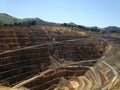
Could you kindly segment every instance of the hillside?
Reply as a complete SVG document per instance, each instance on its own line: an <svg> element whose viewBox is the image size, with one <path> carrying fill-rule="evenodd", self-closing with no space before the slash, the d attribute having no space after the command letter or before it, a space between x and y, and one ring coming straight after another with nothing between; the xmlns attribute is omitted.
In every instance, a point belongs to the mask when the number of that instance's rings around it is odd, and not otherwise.
<svg viewBox="0 0 120 90"><path fill-rule="evenodd" d="M41 19L37 18L28 18L20 19L9 15L5 13L0 13L0 25L2 26L3 25L7 26L8 25L33 25L31 24L40 25L44 25L51 26L52 24L52 26L56 24L54 23L45 21Z"/></svg>
<svg viewBox="0 0 120 90"><path fill-rule="evenodd" d="M68 23L61 23L61 24L57 22L58 23L56 23L45 21L39 18L22 18L24 19L17 18L5 13L0 13L0 26L11 26L15 25L13 26L20 25L36 25L51 26L61 26L73 28L84 29L86 31L92 31L102 33L120 33L120 27L114 26L110 26L102 28L96 27L98 26L92 27L87 27L82 25L78 25L72 22Z"/></svg>
<svg viewBox="0 0 120 90"><path fill-rule="evenodd" d="M4 13L0 13L0 25L9 24L14 24L15 22L19 23L17 22L21 22L21 20L12 16L9 15Z"/></svg>

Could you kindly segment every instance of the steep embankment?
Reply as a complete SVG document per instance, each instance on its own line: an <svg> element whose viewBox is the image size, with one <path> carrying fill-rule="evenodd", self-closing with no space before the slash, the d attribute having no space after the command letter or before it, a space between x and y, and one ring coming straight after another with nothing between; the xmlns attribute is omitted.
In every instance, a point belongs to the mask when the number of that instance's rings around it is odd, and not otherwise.
<svg viewBox="0 0 120 90"><path fill-rule="evenodd" d="M0 28L0 82L4 85L8 86L12 86L16 85L24 80L35 76L36 75L41 73L50 68L54 71L48 73L43 77L44 76L41 77L24 84L22 85L33 90L37 90L40 88L47 89L45 88L50 88L51 84L59 83L60 77L65 76L63 77L69 78L73 76L74 74L79 76L84 74L88 69L84 67L78 67L74 68L74 67L69 68L61 66L62 65L66 66L66 63L70 61L83 61L87 60L87 62L83 63L81 63L81 65L86 66L93 66L94 64L97 60L96 59L101 57L105 49L106 44L102 41L94 38L88 38L87 34L86 33L82 31L82 32L63 27L51 27L36 26L32 26L28 27L9 27ZM94 60L89 63L90 59L91 61L93 58Z"/></svg>
<svg viewBox="0 0 120 90"><path fill-rule="evenodd" d="M13 50L18 49L24 47L36 45L40 44L45 43L51 42L55 37L56 41L66 40L79 38L84 37L86 37L86 34L82 32L75 31L68 28L60 27L49 27L45 26L47 27L41 26L32 26L30 27L10 27L0 28L0 48L1 48L0 52L6 51L9 50Z"/></svg>

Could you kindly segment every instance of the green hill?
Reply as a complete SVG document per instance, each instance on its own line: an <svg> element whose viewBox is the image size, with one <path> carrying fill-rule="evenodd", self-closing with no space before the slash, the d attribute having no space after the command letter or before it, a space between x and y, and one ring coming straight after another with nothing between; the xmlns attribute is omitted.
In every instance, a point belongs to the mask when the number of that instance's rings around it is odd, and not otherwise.
<svg viewBox="0 0 120 90"><path fill-rule="evenodd" d="M46 25L50 26L51 25L55 25L55 23L45 21L38 18L28 18L20 19L9 15L5 13L0 13L0 26L7 25L16 25L20 24L25 25L32 25L30 24L35 25L33 24L38 25Z"/></svg>
<svg viewBox="0 0 120 90"><path fill-rule="evenodd" d="M0 13L0 25L8 24L12 24L21 22L21 19L16 18L5 13Z"/></svg>

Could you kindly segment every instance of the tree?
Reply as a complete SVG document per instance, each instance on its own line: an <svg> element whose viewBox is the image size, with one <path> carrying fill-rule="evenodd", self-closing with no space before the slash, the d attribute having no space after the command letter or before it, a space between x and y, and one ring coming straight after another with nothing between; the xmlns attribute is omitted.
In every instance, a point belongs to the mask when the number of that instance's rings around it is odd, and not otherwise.
<svg viewBox="0 0 120 90"><path fill-rule="evenodd" d="M14 22L14 25L17 26L19 24L16 22Z"/></svg>
<svg viewBox="0 0 120 90"><path fill-rule="evenodd" d="M36 20L32 21L31 25L36 25L36 21L34 21Z"/></svg>

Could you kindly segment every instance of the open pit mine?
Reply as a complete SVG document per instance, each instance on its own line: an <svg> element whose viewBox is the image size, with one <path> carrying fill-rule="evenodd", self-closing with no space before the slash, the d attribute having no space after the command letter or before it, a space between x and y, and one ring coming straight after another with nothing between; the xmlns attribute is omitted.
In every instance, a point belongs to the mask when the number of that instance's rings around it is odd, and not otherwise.
<svg viewBox="0 0 120 90"><path fill-rule="evenodd" d="M108 50L109 45L104 40L97 38L90 37L87 33L81 30L77 30L73 28L62 27L40 26L32 26L24 27L20 26L22 27L1 27L0 30L0 90L109 90L115 86L119 81L118 80L119 76L119 72L113 67L104 60L108 57L106 57L105 54Z"/></svg>

